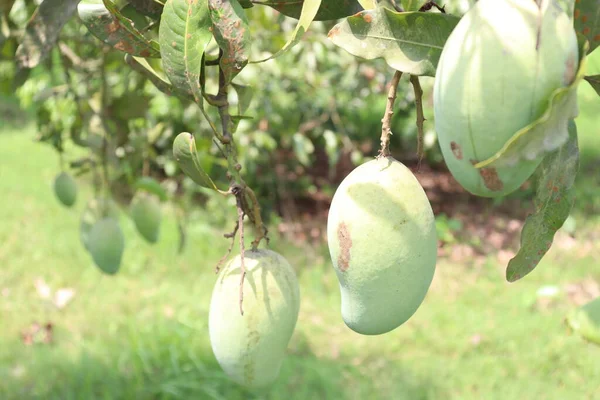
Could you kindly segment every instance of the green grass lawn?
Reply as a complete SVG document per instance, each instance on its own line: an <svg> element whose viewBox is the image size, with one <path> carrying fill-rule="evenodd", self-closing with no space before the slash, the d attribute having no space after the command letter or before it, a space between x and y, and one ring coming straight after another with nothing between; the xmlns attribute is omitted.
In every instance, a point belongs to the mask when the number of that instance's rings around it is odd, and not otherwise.
<svg viewBox="0 0 600 400"><path fill-rule="evenodd" d="M389 334L373 337L361 336L346 328L341 319L337 281L324 247L311 252L274 239L273 248L287 256L299 273L302 301L299 321L278 381L268 392L250 393L229 381L217 366L209 344L207 322L209 301L215 277L212 269L229 244L222 237L223 229L202 224L202 213L190 225L189 244L182 256L177 254L177 229L172 217L167 216L159 243L152 247L141 240L125 215L120 218L128 241L121 272L112 278L99 273L81 246L78 234L79 217L91 190L83 185L75 209L60 207L50 188L58 166L56 154L47 146L34 143L32 129L15 128L0 133L0 379L0 399L411 399L600 399L600 348L570 333L564 324L564 315L575 306L564 290L568 284L600 282L600 247L594 244L600 230L586 200L579 202L574 214L581 232L575 244L555 246L534 272L514 285L504 282L504 265L494 253L480 262L469 259L454 263L441 258L430 293L416 314L405 324ZM583 114L580 126L582 152L586 153L582 170L590 172L578 180L578 191L591 201L599 191L598 175L592 167L600 155L599 122L597 97L586 87L581 92ZM72 301L61 309L39 295L35 285L41 279L53 290L72 287L76 293ZM34 323L53 325L53 343L25 344L20 334ZM547 284L561 288L561 295L549 302L542 302L535 293Z"/></svg>

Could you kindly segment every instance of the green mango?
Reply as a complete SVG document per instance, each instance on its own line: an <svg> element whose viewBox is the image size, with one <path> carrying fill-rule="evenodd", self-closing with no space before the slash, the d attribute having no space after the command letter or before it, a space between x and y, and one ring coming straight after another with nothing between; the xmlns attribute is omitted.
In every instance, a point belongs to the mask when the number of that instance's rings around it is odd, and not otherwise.
<svg viewBox="0 0 600 400"><path fill-rule="evenodd" d="M579 333L582 337L590 342L600 345L600 296L586 304L584 306L573 311L567 316L567 323L575 332Z"/></svg>
<svg viewBox="0 0 600 400"><path fill-rule="evenodd" d="M236 256L220 272L212 294L209 315L209 335L215 357L226 374L234 381L243 386L254 389L263 388L273 383L278 376L287 347L295 328L299 312L300 300L299 286L294 270L284 257L270 250L245 251L245 268L247 272L244 284L243 309L245 314L241 315L239 307L239 292L241 265L241 256Z"/></svg>
<svg viewBox="0 0 600 400"><path fill-rule="evenodd" d="M94 224L89 234L88 241L88 249L94 262L104 273L112 275L119 270L125 245L125 241L123 233L116 218L107 217L100 220Z"/></svg>
<svg viewBox="0 0 600 400"><path fill-rule="evenodd" d="M451 173L466 190L478 196L491 197L503 196L516 190L531 176L543 157L538 154L506 166L477 168L473 166L495 155L520 130L538 119L548 107L548 101L555 90L568 86L573 82L579 62L578 44L572 21L555 0L530 1L516 0L479 0L461 19L445 43L437 68L434 86L434 106L435 128L443 155ZM577 115L576 105L570 112L571 118Z"/></svg>
<svg viewBox="0 0 600 400"><path fill-rule="evenodd" d="M162 216L160 203L156 196L143 193L139 193L133 200L131 206L130 213L137 230L144 239L151 243L156 243L159 237Z"/></svg>
<svg viewBox="0 0 600 400"><path fill-rule="evenodd" d="M118 220L119 211L118 207L112 199L104 197L97 197L89 200L82 214L80 224L80 239L85 248L89 251L89 239L90 233L94 225L100 220L106 217L111 217Z"/></svg>
<svg viewBox="0 0 600 400"><path fill-rule="evenodd" d="M423 301L432 281L437 258L437 236L433 211L425 193L418 181L408 168L391 157L381 157L367 162L354 169L342 182L335 192L328 215L327 232L329 251L340 285L342 318L348 327L360 334L377 335L391 331L407 321L415 312Z"/></svg>
<svg viewBox="0 0 600 400"><path fill-rule="evenodd" d="M66 172L62 172L57 175L54 181L54 190L55 194L60 202L65 206L70 207L74 205L76 201L77 195L77 188L75 180Z"/></svg>

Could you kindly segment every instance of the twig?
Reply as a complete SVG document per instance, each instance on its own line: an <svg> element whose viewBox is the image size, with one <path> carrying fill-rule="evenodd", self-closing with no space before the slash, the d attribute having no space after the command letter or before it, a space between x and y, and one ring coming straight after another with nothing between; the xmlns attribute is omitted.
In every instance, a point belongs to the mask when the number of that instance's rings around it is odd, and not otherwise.
<svg viewBox="0 0 600 400"><path fill-rule="evenodd" d="M440 6L433 1L428 1L417 11L422 12L428 11L431 9L435 7L437 9L442 13L446 13L445 10L445 4L444 6Z"/></svg>
<svg viewBox="0 0 600 400"><path fill-rule="evenodd" d="M423 93L418 77L414 75L410 75L410 81L414 89L415 98L416 114L417 112L416 124L418 132L417 133L417 155L418 157L417 172L420 168L421 162L423 158L424 153L423 144L424 130L423 128L425 119L423 111L422 98Z"/></svg>
<svg viewBox="0 0 600 400"><path fill-rule="evenodd" d="M244 211L242 207L242 202L243 190L240 186L235 186L232 191L236 197L236 203L238 214L238 220L240 235L239 242L240 240L240 255L241 259L240 268L239 300L239 306L241 315L243 316L243 289L244 281L246 273L245 262L244 232L243 220L244 218Z"/></svg>
<svg viewBox="0 0 600 400"><path fill-rule="evenodd" d="M239 220L238 220L232 232L228 233L226 233L222 236L229 239L230 237L232 240L228 249L225 255L220 259L215 268L215 273L218 273L224 261L228 258L232 251L233 247L235 243L235 237L238 231L240 224Z"/></svg>
<svg viewBox="0 0 600 400"><path fill-rule="evenodd" d="M391 81L389 88L386 107L384 115L382 119L381 148L379 152L379 157L386 157L390 155L389 148L390 139L391 131L391 121L393 114L393 108L396 97L397 88L402 75L402 71L396 71Z"/></svg>

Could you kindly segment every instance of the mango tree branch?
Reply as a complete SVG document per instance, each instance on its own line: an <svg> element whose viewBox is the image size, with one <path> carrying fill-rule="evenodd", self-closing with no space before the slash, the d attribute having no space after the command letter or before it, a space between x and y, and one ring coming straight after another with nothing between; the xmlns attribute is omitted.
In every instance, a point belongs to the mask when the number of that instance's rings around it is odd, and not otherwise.
<svg viewBox="0 0 600 400"><path fill-rule="evenodd" d="M410 77L410 81L413 85L415 97L415 103L417 116L416 121L417 131L417 148L418 164L419 168L424 154L423 145L424 130L423 128L425 119L424 117L422 101L423 92L419 81L418 76L412 75Z"/></svg>
<svg viewBox="0 0 600 400"><path fill-rule="evenodd" d="M391 121L393 114L393 109L396 98L396 94L399 81L402 75L402 71L396 71L390 83L388 94L386 107L384 115L382 119L381 147L378 157L386 157L390 155L389 148L391 129Z"/></svg>

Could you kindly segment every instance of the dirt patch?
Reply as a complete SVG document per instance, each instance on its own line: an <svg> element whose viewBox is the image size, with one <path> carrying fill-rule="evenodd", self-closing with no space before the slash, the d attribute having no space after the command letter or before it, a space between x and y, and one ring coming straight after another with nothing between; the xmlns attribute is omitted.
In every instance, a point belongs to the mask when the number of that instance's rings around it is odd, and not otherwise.
<svg viewBox="0 0 600 400"><path fill-rule="evenodd" d="M452 141L450 144L451 149L454 155L458 160L462 160L463 158L462 150L461 148L456 142Z"/></svg>
<svg viewBox="0 0 600 400"><path fill-rule="evenodd" d="M501 191L504 187L503 183L500 179L496 170L496 168L491 167L479 168L479 173L483 180L484 184L489 190L496 191ZM479 162L476 160L470 160L473 166Z"/></svg>

